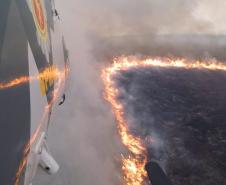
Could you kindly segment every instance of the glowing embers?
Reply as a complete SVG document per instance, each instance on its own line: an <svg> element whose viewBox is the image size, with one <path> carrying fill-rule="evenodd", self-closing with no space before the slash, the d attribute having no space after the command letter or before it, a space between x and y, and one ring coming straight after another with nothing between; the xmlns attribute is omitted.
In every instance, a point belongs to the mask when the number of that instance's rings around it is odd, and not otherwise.
<svg viewBox="0 0 226 185"><path fill-rule="evenodd" d="M160 58L150 59L152 58L142 60L135 57L120 57L122 58L115 59L112 65L102 70L102 79L104 83L104 97L111 105L117 122L117 126L120 137L123 144L125 145L129 152L127 156L122 156L122 169L124 180L125 185L140 185L144 184L147 175L145 169L145 165L147 161L147 151L141 139L142 138L134 137L130 132L124 114L124 110L123 106L118 99L119 93L116 85L113 80L114 75L121 71L130 69L143 67L146 68L156 67L167 68L199 69L216 70L226 71L226 65L212 61L200 62L202 61L191 61L184 59L178 59Z"/></svg>

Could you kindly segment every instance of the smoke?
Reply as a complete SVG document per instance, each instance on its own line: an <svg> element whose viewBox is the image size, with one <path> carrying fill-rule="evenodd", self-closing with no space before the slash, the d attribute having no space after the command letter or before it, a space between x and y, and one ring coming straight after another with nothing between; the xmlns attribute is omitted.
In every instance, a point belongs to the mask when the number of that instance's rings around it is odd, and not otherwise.
<svg viewBox="0 0 226 185"><path fill-rule="evenodd" d="M226 3L224 0L211 1L205 0L172 0L168 1L164 0L143 0L139 2L135 0L113 1L107 1L101 0L87 1L70 1L66 3L59 2L59 7L62 7L62 15L69 15L67 19L62 20L69 25L67 31L69 36L72 32L76 34L80 32L87 38L91 48L91 52L98 61L109 61L114 57L120 55L132 55L137 54L157 56L172 56L195 58L207 58L211 56L220 60L224 60L226 55L223 49L226 45L226 37L224 36L226 32L226 27L223 23L226 17L225 9Z"/></svg>
<svg viewBox="0 0 226 185"><path fill-rule="evenodd" d="M168 1L164 0L145 0L139 1L133 0L115 1L93 0L95 1L86 0L84 1L77 1L59 2L60 7L67 7L61 11L66 15L70 11L72 23L73 25L77 25L83 28L87 32L92 32L92 34L96 34L102 37L107 37L127 35L162 34L182 34L186 33L191 34L191 33L208 34L221 34L226 32L226 26L222 24L226 15L225 10L226 2L222 0L213 1L203 0L172 0Z"/></svg>
<svg viewBox="0 0 226 185"><path fill-rule="evenodd" d="M56 109L52 116L52 127L49 134L49 143L51 150L61 166L60 172L56 176L48 177L42 173L38 175L34 184L65 185L72 185L76 184L83 185L106 185L121 184L120 172L116 160L122 151L118 139L115 122L109 106L104 101L102 95L102 83L100 77L100 70L106 62L110 62L113 57L124 54L125 55L137 54L142 55L203 57L217 57L222 60L226 57L222 49L225 45L225 37L218 37L218 35L226 33L226 25L221 23L226 19L226 2L222 0L211 1L205 0L101 0L70 0L66 1L58 0L56 6L59 12L68 48L70 53L71 69L71 75L67 93L66 102L64 106ZM194 34L199 36L194 37Z"/></svg>

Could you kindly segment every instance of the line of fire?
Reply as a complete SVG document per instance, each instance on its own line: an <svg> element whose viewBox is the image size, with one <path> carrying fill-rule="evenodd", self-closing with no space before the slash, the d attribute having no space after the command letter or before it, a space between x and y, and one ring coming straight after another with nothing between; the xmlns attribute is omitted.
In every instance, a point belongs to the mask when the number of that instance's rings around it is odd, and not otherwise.
<svg viewBox="0 0 226 185"><path fill-rule="evenodd" d="M130 131L129 125L125 117L125 113L124 108L122 104L118 98L119 92L113 78L122 71L133 69L142 68L180 68L188 70L194 69L197 70L223 71L226 72L226 65L215 61L195 61L184 59L158 58L152 58L140 59L136 57L119 57L114 60L112 65L103 69L102 72L102 78L104 85L104 97L106 101L110 104L116 120L117 122L118 133L124 146L128 149L128 154L124 155L121 157L123 177L125 185L143 185L147 184L158 185L172 185L169 179L166 175L164 171L157 162L147 158L147 150L141 138L133 135ZM147 180L147 176L148 177L150 181Z"/></svg>

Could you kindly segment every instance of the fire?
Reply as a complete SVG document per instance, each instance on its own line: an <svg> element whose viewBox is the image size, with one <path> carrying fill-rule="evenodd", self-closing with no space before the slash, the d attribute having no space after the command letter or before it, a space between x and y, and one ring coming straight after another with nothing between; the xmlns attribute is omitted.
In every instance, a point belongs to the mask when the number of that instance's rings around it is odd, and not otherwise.
<svg viewBox="0 0 226 185"><path fill-rule="evenodd" d="M122 156L122 169L124 180L124 185L140 185L145 184L145 179L147 175L145 169L145 165L147 162L147 151L141 139L141 138L133 136L130 132L124 114L124 110L123 106L118 99L119 91L116 85L113 80L113 77L121 71L128 70L134 68L138 68L142 67L149 68L155 67L168 68L198 69L214 70L226 71L226 65L215 61L209 61L205 62L197 61L191 61L184 59L157 58L142 59L138 59L135 57L122 57L114 60L112 65L102 70L102 78L104 85L104 96L106 100L110 103L117 122L117 126L119 135L123 144L127 148L129 153L126 157Z"/></svg>

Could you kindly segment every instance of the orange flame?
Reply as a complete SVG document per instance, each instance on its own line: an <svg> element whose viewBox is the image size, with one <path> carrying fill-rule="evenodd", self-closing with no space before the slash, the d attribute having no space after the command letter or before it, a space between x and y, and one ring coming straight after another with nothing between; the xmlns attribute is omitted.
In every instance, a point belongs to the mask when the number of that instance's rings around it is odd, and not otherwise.
<svg viewBox="0 0 226 185"><path fill-rule="evenodd" d="M117 122L118 131L122 142L125 145L129 152L129 155L126 157L122 156L122 170L124 178L124 184L129 185L141 185L145 183L145 178L147 175L145 169L145 165L147 161L147 151L142 142L140 138L133 136L130 132L125 119L123 106L118 99L119 92L113 80L113 76L119 72L123 70L128 70L133 68L148 67L174 68L193 69L198 69L217 70L226 71L226 65L215 61L202 62L200 61L189 61L185 59L176 59L162 58L146 59L142 60L135 57L121 57L114 60L114 63L110 66L102 70L102 78L104 85L105 94L104 95L105 99L110 103Z"/></svg>

